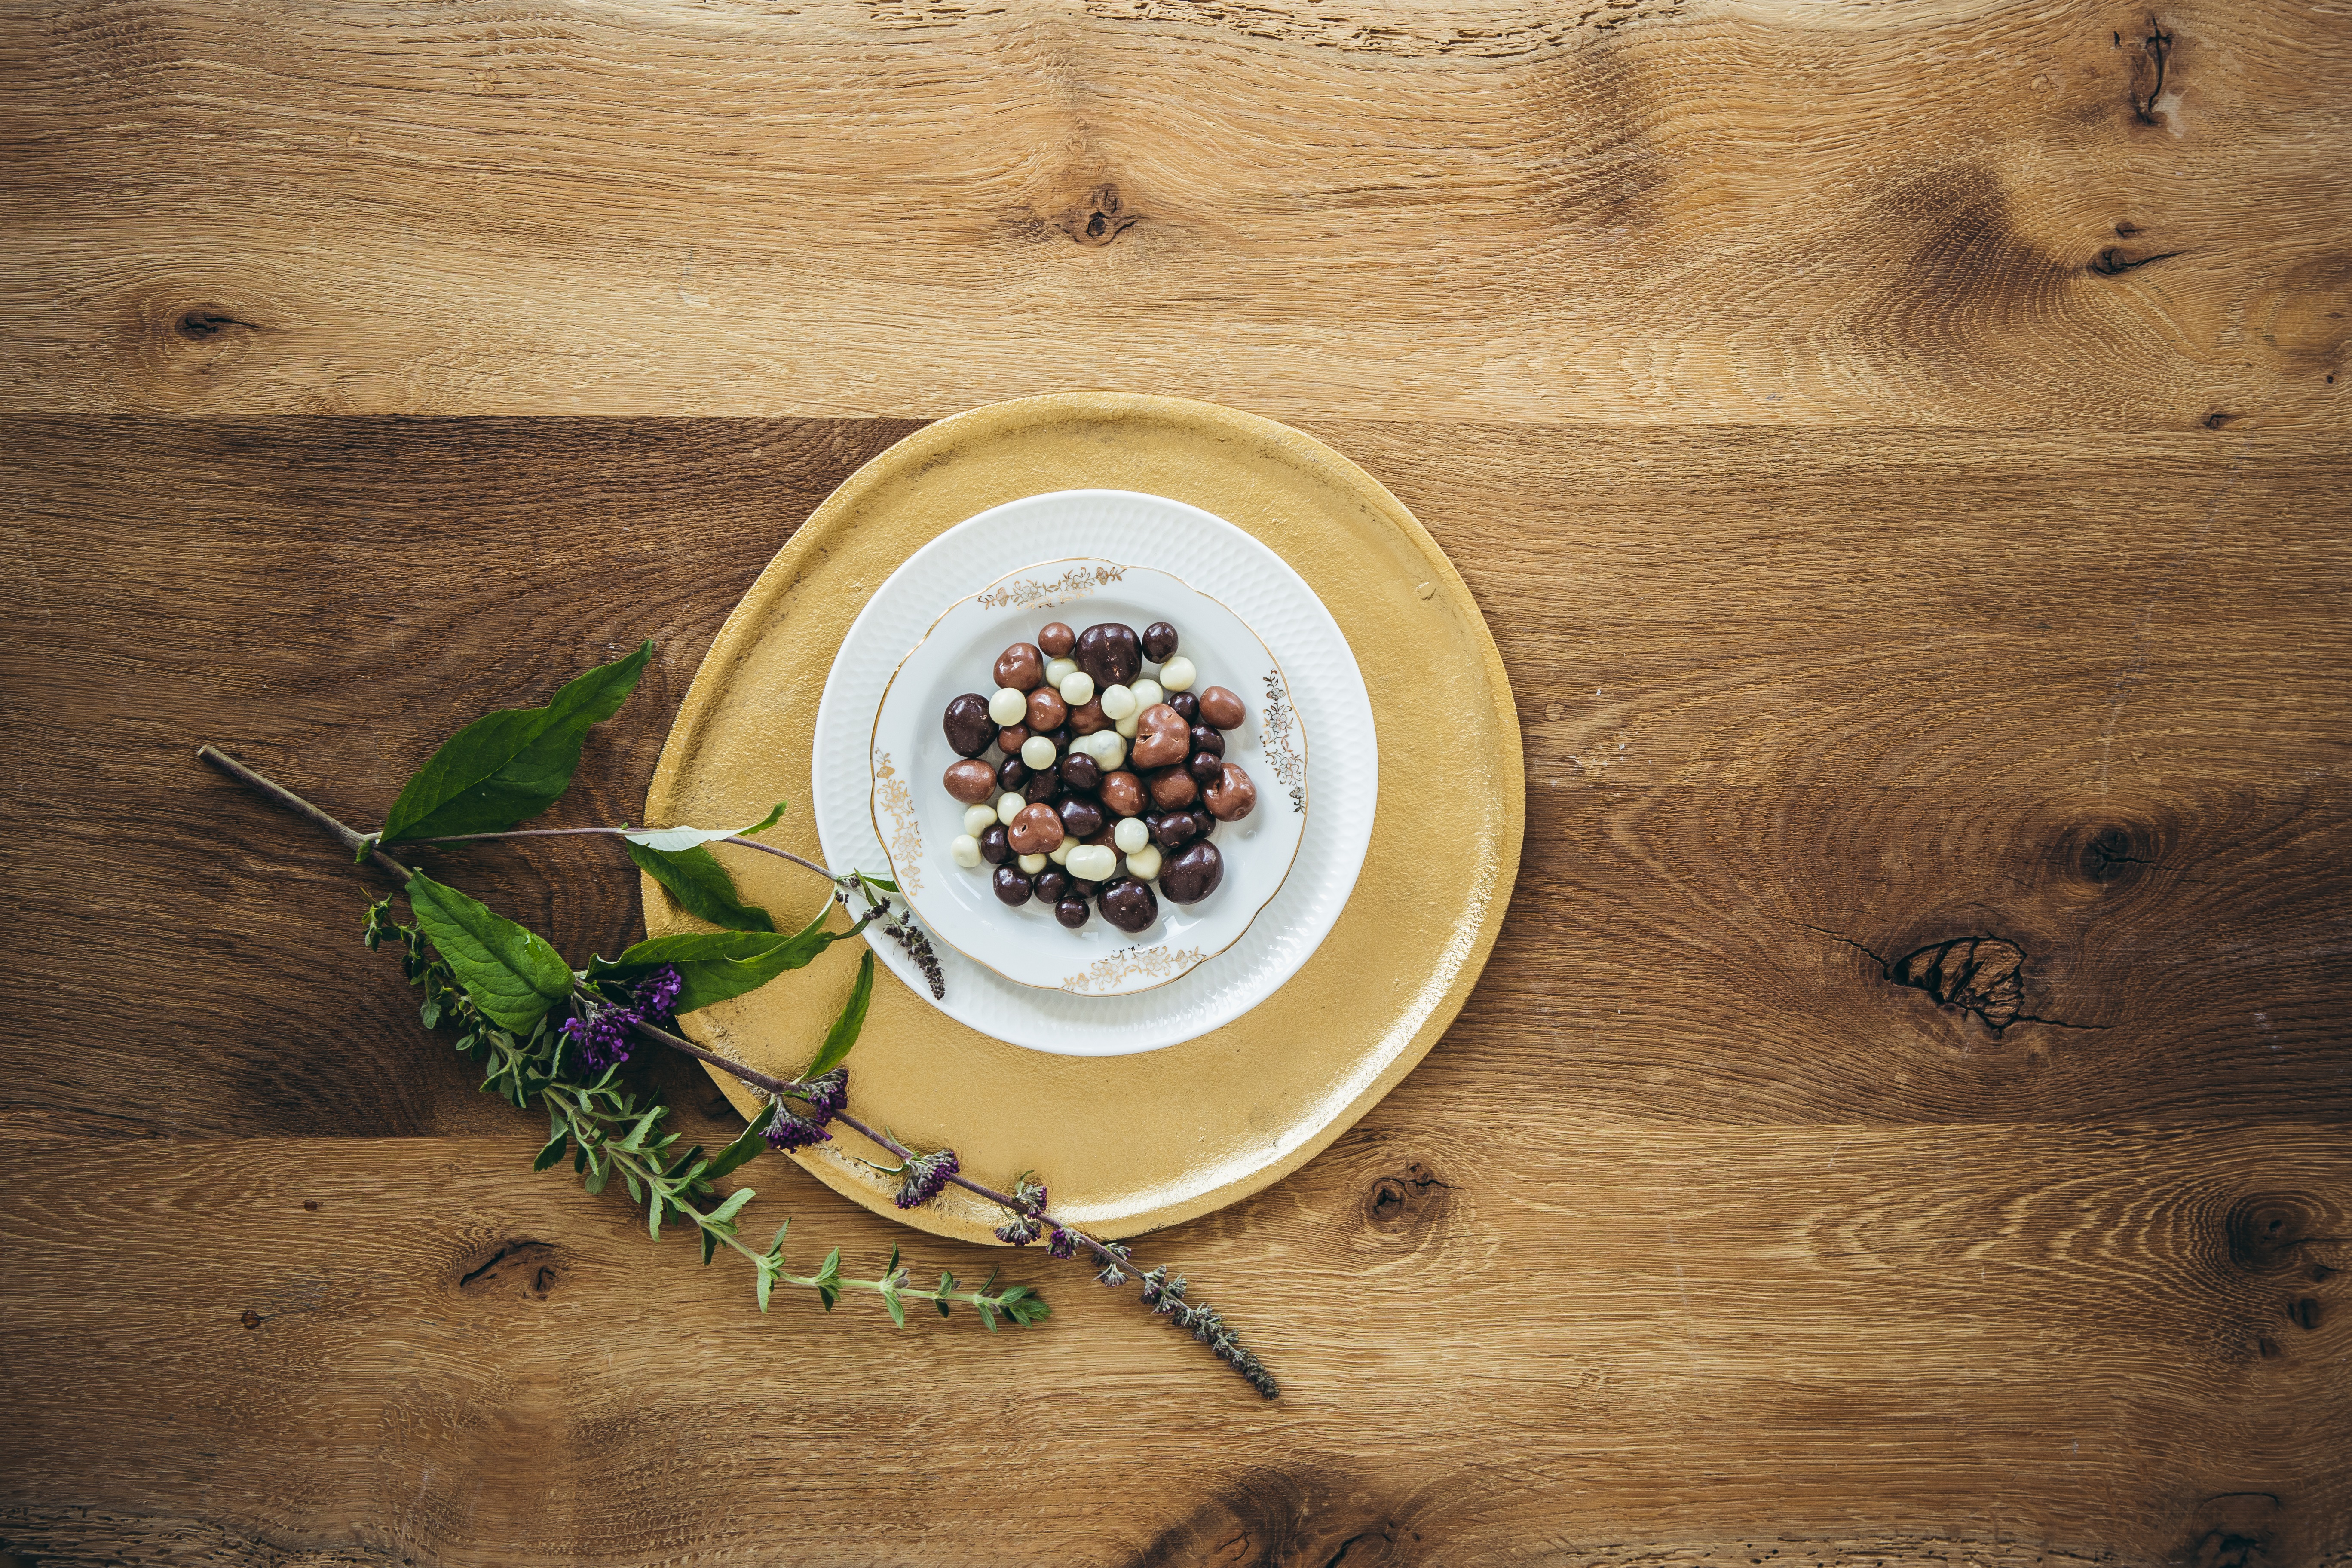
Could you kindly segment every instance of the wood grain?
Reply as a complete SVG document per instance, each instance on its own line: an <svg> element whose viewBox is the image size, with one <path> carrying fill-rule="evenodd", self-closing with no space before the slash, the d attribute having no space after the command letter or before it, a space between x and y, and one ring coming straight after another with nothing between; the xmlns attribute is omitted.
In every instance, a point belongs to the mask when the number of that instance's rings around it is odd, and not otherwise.
<svg viewBox="0 0 2352 1568"><path fill-rule="evenodd" d="M1298 1180L1181 1232L1186 1259L1289 1373L1279 1405L1246 1405L1124 1298L1063 1279L1047 1330L990 1340L972 1321L891 1331L870 1304L824 1316L796 1298L760 1319L738 1270L697 1271L684 1241L656 1257L625 1205L591 1205L525 1170L529 1140L208 1141L142 1163L67 1141L9 1158L14 1399L142 1437L138 1444L56 1443L12 1423L0 1443L14 1491L42 1500L5 1526L17 1551L81 1560L167 1543L175 1559L527 1563L774 1554L819 1563L1071 1563L1695 1560L1732 1544L1799 1562L2196 1559L2220 1498L2263 1492L2262 1562L2343 1562L2352 1391L2341 1373L2352 1310L2343 1299L2352 1163L2337 1131L2279 1124L2258 1130L1654 1129L1599 1131L1495 1158L1417 1079ZM796 1181L804 1244L875 1258L903 1232ZM923 1238L919 1261L972 1271L996 1259ZM499 1255L529 1244L531 1268L500 1272ZM1446 1324L1442 1342L1398 1331L1399 1323Z"/></svg>
<svg viewBox="0 0 2352 1568"><path fill-rule="evenodd" d="M0 303L13 352L0 502L0 905L15 970L0 1037L0 1564L969 1563L2305 1568L2352 1565L2352 716L2343 372L2352 277L2342 7L1584 0L1564 7L1092 0L710 0L694 6L59 0L0 14ZM1482 986L1428 1061L1332 1150L1248 1203L1150 1238L1266 1354L1286 1388L1273 1406L1067 1266L921 1241L917 1262L1044 1285L1057 1316L1020 1336L788 1301L761 1320L742 1278L527 1167L540 1129L486 1099L353 936L365 877L192 760L211 740L365 823L446 731L650 634L662 649L628 715L595 735L564 820L628 818L701 652L759 567L840 479L929 416L1073 384L1194 394L1292 420L1360 461L1416 511L1476 592L1515 682L1531 796L1519 893ZM576 956L633 936L636 879L595 849L533 847L440 862ZM871 1265L907 1233L765 1161L755 1209ZM698 1137L731 1125L706 1079L644 1063Z"/></svg>
<svg viewBox="0 0 2352 1568"><path fill-rule="evenodd" d="M17 411L929 415L1072 384L1189 394L1294 420L1342 416L2191 429L2204 423L2337 429L2352 266L2340 216L2352 195L2338 114L2352 26L2336 8L2259 0L2129 5L1595 0L1559 8L1487 0L1452 8L1108 0L992 5L731 0L695 6L263 5L246 0L56 0L11 9L5 309L18 373L3 396Z"/></svg>

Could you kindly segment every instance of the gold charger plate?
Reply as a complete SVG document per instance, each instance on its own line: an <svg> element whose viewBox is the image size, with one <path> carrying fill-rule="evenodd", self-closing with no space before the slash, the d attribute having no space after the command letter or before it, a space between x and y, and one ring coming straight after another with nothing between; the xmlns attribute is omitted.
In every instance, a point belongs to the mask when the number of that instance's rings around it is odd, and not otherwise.
<svg viewBox="0 0 2352 1568"><path fill-rule="evenodd" d="M836 649L865 601L907 557L947 529L1000 502L1054 490L1101 488L1145 491L1192 503L1232 521L1281 553L1321 598L1350 644L1370 693L1381 748L1382 809L1351 898L1328 938L1287 984L1247 1014L1209 1035L1155 1052L1112 1058L1060 1057L1004 1045L950 1020L884 971L850 1068L852 1108L918 1147L953 1146L967 1175L1006 1191L1025 1169L1049 1183L1056 1213L1099 1234L1125 1237L1195 1217L1261 1189L1313 1158L1412 1068L1456 1016L1489 954L1517 870L1525 810L1520 739L1507 677L1471 594L1426 531L1384 487L1327 447L1282 424L1206 403L1129 394L1072 392L992 405L930 425L867 462L814 510L738 605L706 656L676 720L649 790L645 820L657 824L751 820L779 798L804 800L815 711ZM852 980L856 943L840 943L811 968L681 1021L706 1047L787 1078L811 1058ZM890 1158L843 1128L833 1142L793 1155L827 1184L876 1211L946 1237L989 1243L1003 1213L955 1188L916 1211L893 1207L895 1184L849 1157ZM785 930L819 908L817 879L776 858L731 850L727 858L745 898L770 909ZM655 935L700 928L646 878L646 927ZM813 859L820 854L811 813L794 810L767 837ZM1425 824L1448 825L1445 875L1432 877ZM746 1116L760 1102L733 1078L713 1078Z"/></svg>

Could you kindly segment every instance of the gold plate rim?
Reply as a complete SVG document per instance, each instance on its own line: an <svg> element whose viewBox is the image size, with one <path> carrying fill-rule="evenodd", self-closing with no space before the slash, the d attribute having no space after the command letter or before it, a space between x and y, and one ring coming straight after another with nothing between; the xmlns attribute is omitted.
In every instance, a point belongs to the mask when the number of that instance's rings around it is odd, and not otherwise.
<svg viewBox="0 0 2352 1568"><path fill-rule="evenodd" d="M1411 1037L1348 1100L1288 1148L1203 1190L1157 1196L1121 1212L1075 1212L1070 1218L1107 1236L1133 1237L1208 1214L1273 1184L1321 1152L1416 1067L1459 1014L1491 955L1519 868L1526 815L1524 763L1516 705L1498 648L1465 581L1417 518L1376 479L1331 447L1292 426L1220 405L1156 395L1095 391L1054 393L982 405L916 430L859 467L809 514L737 603L706 653L674 721L647 791L646 821L675 820L688 770L738 672L783 601L854 528L871 523L871 504L889 487L951 463L959 453L1065 425L1156 421L1202 437L1204 451L1232 442L1275 455L1397 535L1425 565L1430 577L1413 590L1424 601L1441 597L1463 627L1497 733L1487 791L1494 825L1486 870L1462 896L1467 905L1451 940L1428 952L1428 980L1445 973L1445 989L1423 1005ZM897 1209L892 1181L854 1160L838 1142L795 1152L793 1157L828 1186L877 1213L940 1237L991 1246L1003 1212L957 1189L915 1210ZM642 878L647 929L654 934L693 929L649 878ZM734 1041L703 1015L688 1015L684 1031L709 1048L730 1050ZM747 1115L760 1102L742 1084L714 1069L713 1079ZM1326 954L1319 952L1283 989L1306 984ZM936 530L908 542L898 560L936 536ZM1076 479L1037 490L1090 488ZM1052 1058L1075 1063L1137 1058Z"/></svg>

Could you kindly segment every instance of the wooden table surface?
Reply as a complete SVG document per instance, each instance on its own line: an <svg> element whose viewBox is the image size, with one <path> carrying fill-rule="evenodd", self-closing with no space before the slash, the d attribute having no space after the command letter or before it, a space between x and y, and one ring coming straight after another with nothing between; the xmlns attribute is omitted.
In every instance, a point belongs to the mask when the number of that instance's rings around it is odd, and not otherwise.
<svg viewBox="0 0 2352 1568"><path fill-rule="evenodd" d="M5 9L5 685L6 1007L0 1563L47 1563L2182 1564L2231 1568L2352 1563L2352 635L2346 351L2352 299L2352 15L2289 0L1889 5L1785 1L704 0L699 4L25 0ZM750 1303L747 1281L529 1163L543 1126L485 1097L355 933L363 875L192 758L213 742L368 823L442 733L647 635L661 647L630 716L595 736L567 821L632 817L673 711L722 617L792 529L853 468L925 420L997 398L1088 385L1198 395L1295 423L1361 462L1421 517L1478 595L1515 684L1531 796L1519 889L1484 983L1425 1065L1324 1156L1262 1195L1153 1239L1266 1355L1286 1388L1273 1405L1072 1264L1013 1258L1057 1309L1034 1333ZM637 930L635 879L572 848L479 857L474 884L580 957ZM906 1233L778 1166L761 1182L809 1240L873 1263ZM1940 1006L1919 952L1972 939L1981 1006ZM980 1276L997 1257L914 1237L917 1263ZM724 1121L707 1083L662 1067L690 1122Z"/></svg>

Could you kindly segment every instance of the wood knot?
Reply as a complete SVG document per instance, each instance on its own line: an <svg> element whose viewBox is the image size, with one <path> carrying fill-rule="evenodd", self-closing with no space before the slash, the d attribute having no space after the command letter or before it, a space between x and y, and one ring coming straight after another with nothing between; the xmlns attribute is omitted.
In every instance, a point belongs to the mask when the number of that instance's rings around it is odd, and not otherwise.
<svg viewBox="0 0 2352 1568"><path fill-rule="evenodd" d="M2271 1493L2230 1493L2206 1499L2192 1510L2173 1560L2188 1568L2261 1568L2273 1561L2283 1511L2280 1498Z"/></svg>
<svg viewBox="0 0 2352 1568"><path fill-rule="evenodd" d="M2059 858L2063 868L2071 875L2088 884L2111 889L2136 881L2157 859L2156 833L2144 824L2107 821L2084 825L2074 830L2061 848Z"/></svg>
<svg viewBox="0 0 2352 1568"><path fill-rule="evenodd" d="M172 330L178 337L193 342L209 342L234 329L258 330L255 323L240 320L224 309L209 306L194 306L183 310L172 323Z"/></svg>
<svg viewBox="0 0 2352 1568"><path fill-rule="evenodd" d="M239 1321L243 1326L249 1331L260 1328L265 1321L262 1315L253 1309L247 1309L242 1312Z"/></svg>
<svg viewBox="0 0 2352 1568"><path fill-rule="evenodd" d="M1962 937L1916 949L1888 964L1885 976L1895 984L1923 991L1940 1006L1975 1014L1997 1034L2022 1016L2024 952L2017 944L1994 936Z"/></svg>
<svg viewBox="0 0 2352 1568"><path fill-rule="evenodd" d="M1399 1173L1383 1174L1374 1180L1364 1197L1364 1218L1369 1228L1387 1234L1401 1234L1432 1223L1443 1209L1449 1188L1423 1163L1412 1161Z"/></svg>
<svg viewBox="0 0 2352 1568"><path fill-rule="evenodd" d="M2333 1216L2318 1200L2305 1194L2267 1192L2248 1194L2233 1204L2223 1219L2222 1226L2231 1263L2250 1274L2275 1274L2303 1269L2307 1260L2304 1249L2312 1244L2343 1239L2333 1234Z"/></svg>
<svg viewBox="0 0 2352 1568"><path fill-rule="evenodd" d="M1094 187L1084 201L1064 211L1058 226L1074 243L1087 247L1106 247L1145 215L1128 208L1116 184L1105 183Z"/></svg>
<svg viewBox="0 0 2352 1568"><path fill-rule="evenodd" d="M533 1240L520 1240L500 1245L488 1258L458 1279L459 1292L471 1295L511 1294L530 1300L545 1300L563 1279L562 1260L557 1247Z"/></svg>

